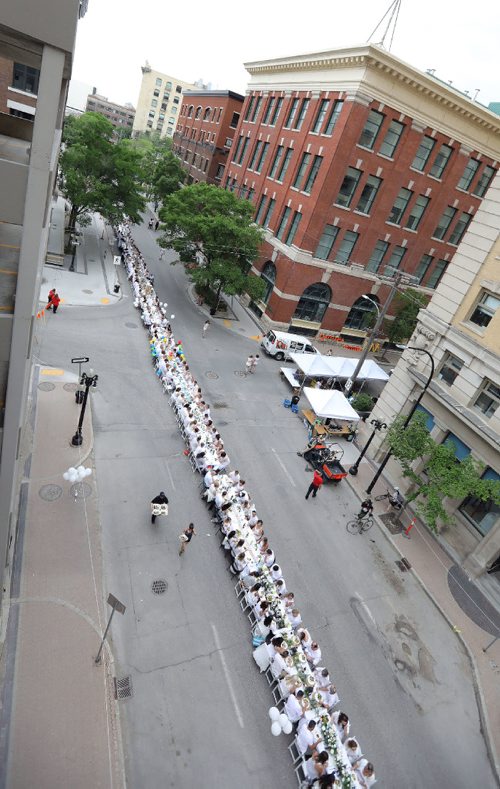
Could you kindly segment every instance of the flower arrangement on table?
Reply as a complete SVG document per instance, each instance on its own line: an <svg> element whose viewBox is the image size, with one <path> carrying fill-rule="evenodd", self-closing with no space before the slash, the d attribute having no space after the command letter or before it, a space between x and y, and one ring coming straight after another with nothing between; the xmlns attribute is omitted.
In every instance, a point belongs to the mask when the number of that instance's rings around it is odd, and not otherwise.
<svg viewBox="0 0 500 789"><path fill-rule="evenodd" d="M332 726L328 715L322 715L320 725L321 733L325 747L330 754L334 759L337 776L343 789L352 789L353 785L353 775L351 770L346 767L339 753L343 747L341 743L339 743L336 732Z"/></svg>

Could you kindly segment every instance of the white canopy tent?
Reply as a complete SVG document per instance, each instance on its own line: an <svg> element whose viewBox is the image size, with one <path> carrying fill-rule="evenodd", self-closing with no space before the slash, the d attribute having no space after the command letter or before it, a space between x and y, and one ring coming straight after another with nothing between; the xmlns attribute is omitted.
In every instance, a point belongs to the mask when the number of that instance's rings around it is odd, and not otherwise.
<svg viewBox="0 0 500 789"><path fill-rule="evenodd" d="M352 407L345 396L340 391L334 390L325 390L308 387L305 387L303 391L313 410L318 417L352 422L359 421L360 416Z"/></svg>
<svg viewBox="0 0 500 789"><path fill-rule="evenodd" d="M332 362L335 357L330 357L319 354L297 354L293 353L289 355L293 362L306 377L313 377L317 378L326 377L331 377L335 374L332 371Z"/></svg>
<svg viewBox="0 0 500 789"><path fill-rule="evenodd" d="M290 356L293 362L306 377L323 378L340 378L347 379L351 377L358 363L358 359L348 357L326 356L319 354L291 354ZM363 364L358 374L357 378L361 380L374 380L387 381L389 377L387 373L372 359L367 359Z"/></svg>

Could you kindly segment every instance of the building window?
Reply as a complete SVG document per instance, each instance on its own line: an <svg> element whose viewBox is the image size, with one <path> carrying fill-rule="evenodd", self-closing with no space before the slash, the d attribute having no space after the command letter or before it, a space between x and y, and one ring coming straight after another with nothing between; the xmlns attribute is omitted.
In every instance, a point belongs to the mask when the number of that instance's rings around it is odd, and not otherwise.
<svg viewBox="0 0 500 789"><path fill-rule="evenodd" d="M281 168L278 173L276 178L277 182L282 183L285 177L291 160L293 155L293 148L288 147Z"/></svg>
<svg viewBox="0 0 500 789"><path fill-rule="evenodd" d="M401 188L392 208L389 216L387 222L398 225L400 224L404 213L413 194L411 190L405 188Z"/></svg>
<svg viewBox="0 0 500 789"><path fill-rule="evenodd" d="M276 105L274 109L274 111L270 120L270 125L272 126L276 125L276 122L280 113L281 108L283 103L283 99L284 98L280 97L277 100Z"/></svg>
<svg viewBox="0 0 500 789"><path fill-rule="evenodd" d="M348 167L342 183L335 203L341 206L349 207L363 171L350 167Z"/></svg>
<svg viewBox="0 0 500 789"><path fill-rule="evenodd" d="M323 260L327 260L329 257L339 231L338 227L327 224L320 239L314 255L317 258Z"/></svg>
<svg viewBox="0 0 500 789"><path fill-rule="evenodd" d="M253 112L250 118L250 122L254 123L255 122L259 112L262 102L262 98L263 97L259 96L256 101L254 107Z"/></svg>
<svg viewBox="0 0 500 789"><path fill-rule="evenodd" d="M406 252L406 248L399 245L395 245L392 252L390 257L387 263L384 271L384 275L389 277L393 276L395 270L399 268Z"/></svg>
<svg viewBox="0 0 500 789"><path fill-rule="evenodd" d="M379 269L382 262L389 247L389 242L379 240L376 244L369 261L366 266L366 270L376 273Z"/></svg>
<svg viewBox="0 0 500 789"><path fill-rule="evenodd" d="M156 86L161 87L162 83L162 79L160 78L156 78L155 82Z"/></svg>
<svg viewBox="0 0 500 789"><path fill-rule="evenodd" d="M207 107L204 112L203 115L203 119L204 121L208 121L210 120L211 108L209 107Z"/></svg>
<svg viewBox="0 0 500 789"><path fill-rule="evenodd" d="M314 185L316 179L323 160L323 156L315 155L305 184L303 190L305 193L310 194Z"/></svg>
<svg viewBox="0 0 500 789"><path fill-rule="evenodd" d="M221 106L218 111L217 121L215 122L219 123L220 121L223 109ZM238 117L239 119L239 115L237 112ZM234 113L233 116L234 118ZM237 125L236 123L235 125Z"/></svg>
<svg viewBox="0 0 500 789"><path fill-rule="evenodd" d="M155 115L155 111L154 110L150 110L152 111L149 111L148 116L150 119L154 119Z"/></svg>
<svg viewBox="0 0 500 789"><path fill-rule="evenodd" d="M182 93L182 87L179 85L177 85L175 90L176 90L177 93ZM166 86L168 88L172 87L171 86L171 83L167 83Z"/></svg>
<svg viewBox="0 0 500 789"><path fill-rule="evenodd" d="M225 140L224 147L229 148L231 147L232 143L232 138L226 138Z"/></svg>
<svg viewBox="0 0 500 789"><path fill-rule="evenodd" d="M449 386L451 386L459 375L463 366L463 362L458 358L448 352L445 355L444 359L438 372L438 378Z"/></svg>
<svg viewBox="0 0 500 789"><path fill-rule="evenodd" d="M367 179L360 196L356 209L359 213L369 214L378 191L382 182L382 179L372 175L370 175Z"/></svg>
<svg viewBox="0 0 500 789"><path fill-rule="evenodd" d="M256 173L260 173L264 165L266 159L270 144L267 142L265 142L262 147L259 157L255 165L254 169Z"/></svg>
<svg viewBox="0 0 500 789"><path fill-rule="evenodd" d="M428 136L424 136L417 151L411 167L419 171L424 171L425 167L435 145L435 140Z"/></svg>
<svg viewBox="0 0 500 789"><path fill-rule="evenodd" d="M293 188L300 189L301 185L303 179L311 157L311 153L303 153L301 162L300 163L293 184L292 183Z"/></svg>
<svg viewBox="0 0 500 789"><path fill-rule="evenodd" d="M394 120L392 120L388 128L379 150L379 153L390 158L392 158L398 144L401 138L404 128L404 124Z"/></svg>
<svg viewBox="0 0 500 789"><path fill-rule="evenodd" d="M233 112L230 124L231 129L232 128L236 128L238 124L240 116L241 115L237 112Z"/></svg>
<svg viewBox="0 0 500 789"><path fill-rule="evenodd" d="M343 239L335 256L335 262L346 265L349 260L359 236L359 234L353 231L346 231Z"/></svg>
<svg viewBox="0 0 500 789"><path fill-rule="evenodd" d="M455 245L459 244L471 221L473 217L471 213L463 212L457 221L454 228L449 237L448 243Z"/></svg>
<svg viewBox="0 0 500 789"><path fill-rule="evenodd" d="M158 105L158 101L156 99L152 99L151 103L151 107L156 108Z"/></svg>
<svg viewBox="0 0 500 789"><path fill-rule="evenodd" d="M291 128L292 126L299 103L299 99L295 98L292 102L285 124L284 128Z"/></svg>
<svg viewBox="0 0 500 789"><path fill-rule="evenodd" d="M418 284L421 284L433 260L432 255L424 254L421 259L414 273L414 275L418 282Z"/></svg>
<svg viewBox="0 0 500 789"><path fill-rule="evenodd" d="M448 262L442 259L437 261L435 266L426 284L426 287L434 289L439 283L447 267Z"/></svg>
<svg viewBox="0 0 500 789"><path fill-rule="evenodd" d="M154 89L153 96L157 98L158 98L160 94L159 90Z"/></svg>
<svg viewBox="0 0 500 789"><path fill-rule="evenodd" d="M442 443L444 445L449 443L454 451L455 456L455 460L458 462L466 458L471 453L470 447L466 445L463 441L454 434L448 431Z"/></svg>
<svg viewBox="0 0 500 789"><path fill-rule="evenodd" d="M483 384L481 392L473 404L474 408L478 410L485 416L489 418L494 415L500 403L500 387L490 381L486 380Z"/></svg>
<svg viewBox="0 0 500 789"><path fill-rule="evenodd" d="M324 99L320 101L316 117L311 132L319 134L325 119L329 104L330 103L328 99Z"/></svg>
<svg viewBox="0 0 500 789"><path fill-rule="evenodd" d="M219 164L217 167L215 175L215 180L222 180L222 179L224 172L225 167L223 164Z"/></svg>
<svg viewBox="0 0 500 789"><path fill-rule="evenodd" d="M369 299L362 297L357 299L351 308L345 321L344 326L351 329L363 331L373 326L377 318L377 309L373 301L378 301L377 297L371 295Z"/></svg>
<svg viewBox="0 0 500 789"><path fill-rule="evenodd" d="M291 211L291 207L287 206L283 209L283 213L276 233L276 237L280 240L282 239Z"/></svg>
<svg viewBox="0 0 500 789"><path fill-rule="evenodd" d="M374 110L370 110L364 127L361 133L358 143L361 146L369 149L373 149L376 139L378 135L385 116L381 113Z"/></svg>
<svg viewBox="0 0 500 789"><path fill-rule="evenodd" d="M247 200L252 202L255 191L255 189L254 187L250 187L248 191Z"/></svg>
<svg viewBox="0 0 500 789"><path fill-rule="evenodd" d="M457 187L462 190L467 191L479 168L480 164L478 160L471 158L466 165L463 173L458 183Z"/></svg>
<svg viewBox="0 0 500 789"><path fill-rule="evenodd" d="M435 230L432 237L439 240L443 240L444 237L449 228L452 221L456 213L456 209L451 206L447 206L441 217Z"/></svg>
<svg viewBox="0 0 500 789"><path fill-rule="evenodd" d="M321 323L331 299L331 291L328 285L321 283L316 283L307 287L300 298L296 309L292 319Z"/></svg>
<svg viewBox="0 0 500 789"><path fill-rule="evenodd" d="M276 266L272 262L268 261L264 266L260 275L265 284L266 288L262 297L261 301L267 305L272 294L276 279Z"/></svg>
<svg viewBox="0 0 500 789"><path fill-rule="evenodd" d="M244 120L247 121L249 118L250 114L252 111L255 99L255 95L251 95L251 96L247 105L246 111L244 116Z"/></svg>
<svg viewBox="0 0 500 789"><path fill-rule="evenodd" d="M178 97L174 97L173 102L174 105L178 105L179 103L179 99Z"/></svg>
<svg viewBox="0 0 500 789"><path fill-rule="evenodd" d="M252 170L254 167L254 165L258 158L263 145L263 141L262 140L258 140L255 145L253 153L248 165L248 169Z"/></svg>
<svg viewBox="0 0 500 789"><path fill-rule="evenodd" d="M162 103L161 105L161 109L165 111L167 109L167 105L166 103Z"/></svg>
<svg viewBox="0 0 500 789"><path fill-rule="evenodd" d="M276 202L275 198L271 198L269 201L267 210L262 224L264 228L268 227L272 218Z"/></svg>
<svg viewBox="0 0 500 789"><path fill-rule="evenodd" d="M243 135L240 135L238 139L238 140L232 161L236 162L240 152L242 144L243 144Z"/></svg>
<svg viewBox="0 0 500 789"><path fill-rule="evenodd" d="M470 495L462 504L459 509L465 517L483 536L488 533L498 520L500 513L500 505L494 503L491 499L484 501ZM500 481L500 475L491 468L487 468L480 479L487 480Z"/></svg>
<svg viewBox="0 0 500 789"><path fill-rule="evenodd" d="M196 110L195 117L195 119L200 119L202 110L202 107L200 106L198 106Z"/></svg>
<svg viewBox="0 0 500 789"><path fill-rule="evenodd" d="M14 63L13 72L13 82L12 87L16 89L31 93L36 95L38 93L40 72L38 69L19 63Z"/></svg>
<svg viewBox="0 0 500 789"><path fill-rule="evenodd" d="M284 146L280 144L277 148L270 170L268 177L272 179L275 175L280 165L281 160L284 150Z"/></svg>
<svg viewBox="0 0 500 789"><path fill-rule="evenodd" d="M302 217L302 213L298 211L295 211L292 220L285 242L288 245L292 245L294 238Z"/></svg>
<svg viewBox="0 0 500 789"><path fill-rule="evenodd" d="M274 106L276 100L275 97L269 97L268 101L264 115L263 114L262 124L265 125L267 124L272 110Z"/></svg>
<svg viewBox="0 0 500 789"><path fill-rule="evenodd" d="M449 146L445 144L442 144L437 154L429 174L436 178L441 178L442 175L448 163L452 153L453 153L453 149Z"/></svg>
<svg viewBox="0 0 500 789"><path fill-rule="evenodd" d="M423 195L419 195L410 211L405 227L416 231L418 227L430 200L431 199Z"/></svg>
<svg viewBox="0 0 500 789"><path fill-rule="evenodd" d="M499 306L500 306L500 299L497 297L485 292L483 292L476 307L474 309L469 319L469 321L483 328L487 327Z"/></svg>
<svg viewBox="0 0 500 789"><path fill-rule="evenodd" d="M343 106L343 100L335 101L334 105L330 113L324 133L324 134L329 136L331 135L342 110Z"/></svg>
<svg viewBox="0 0 500 789"><path fill-rule="evenodd" d="M193 105L190 105L189 108L187 117L190 118L192 118L194 109Z"/></svg>
<svg viewBox="0 0 500 789"><path fill-rule="evenodd" d="M488 165L486 165L473 192L474 196L483 197L487 190L495 173L495 169Z"/></svg>
<svg viewBox="0 0 500 789"><path fill-rule="evenodd" d="M302 100L300 110L295 123L293 127L294 130L300 130L306 114L310 101L308 98Z"/></svg>
<svg viewBox="0 0 500 789"><path fill-rule="evenodd" d="M267 201L267 197L266 195L262 195L260 199L255 217L255 222L256 224L260 224L260 222L264 213Z"/></svg>

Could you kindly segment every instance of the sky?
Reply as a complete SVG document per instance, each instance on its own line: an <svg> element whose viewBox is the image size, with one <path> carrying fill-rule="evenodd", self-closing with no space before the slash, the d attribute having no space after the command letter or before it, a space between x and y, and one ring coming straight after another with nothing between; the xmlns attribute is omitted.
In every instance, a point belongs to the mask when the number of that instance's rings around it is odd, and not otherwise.
<svg viewBox="0 0 500 789"><path fill-rule="evenodd" d="M153 69L192 82L201 78L215 89L230 89L244 94L249 78L243 62L364 44L389 9L392 0L352 0L345 2L330 0L253 0L249 3L191 0L185 4L166 0L89 0L88 13L79 21L73 72L74 79L93 87L112 101L136 105L141 81L141 67L147 59ZM500 38L500 1L492 0L403 0L390 52L421 70L435 69L435 76L472 95L479 88L478 101L486 105L492 101L500 101L498 42ZM372 42L379 43L385 27L384 23ZM384 46L389 49L389 35Z"/></svg>

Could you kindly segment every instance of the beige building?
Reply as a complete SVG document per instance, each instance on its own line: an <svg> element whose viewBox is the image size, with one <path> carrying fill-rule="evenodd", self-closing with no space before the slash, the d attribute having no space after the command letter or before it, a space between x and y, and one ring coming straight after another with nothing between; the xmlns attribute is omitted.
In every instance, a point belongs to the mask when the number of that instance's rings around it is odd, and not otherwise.
<svg viewBox="0 0 500 789"><path fill-rule="evenodd" d="M161 137L167 136L172 137L176 128L182 102L182 94L184 90L196 90L196 85L162 73L154 70L147 63L141 68L143 75L133 126L133 136L145 132L158 131Z"/></svg>
<svg viewBox="0 0 500 789"><path fill-rule="evenodd" d="M87 3L80 0L45 0L42 14L37 0L18 0L0 4L0 58L12 60L20 79L24 74L25 82L14 82L17 100L22 106L20 110L12 105L0 114L0 454L0 592L5 585L2 581L4 568L9 566L9 548L14 544L20 469L19 456L25 429L25 407L30 379L32 358L32 340L40 290L42 267L46 256L51 214L51 200L55 181L68 83L71 72L78 17L84 14Z"/></svg>
<svg viewBox="0 0 500 789"><path fill-rule="evenodd" d="M435 374L421 403L433 438L439 443L447 440L453 442L458 460L470 454L484 465L483 477L500 481L500 173L497 173L462 241L427 308L420 312L417 328L409 344L429 351L435 361ZM455 525L443 529L443 535L459 561L470 574L477 577L498 561L500 554L500 507L489 501L483 502L470 497L462 501L450 500L445 503L455 519ZM430 361L426 354L405 350L372 415L388 422L398 413L407 411L421 392L430 372Z"/></svg>

